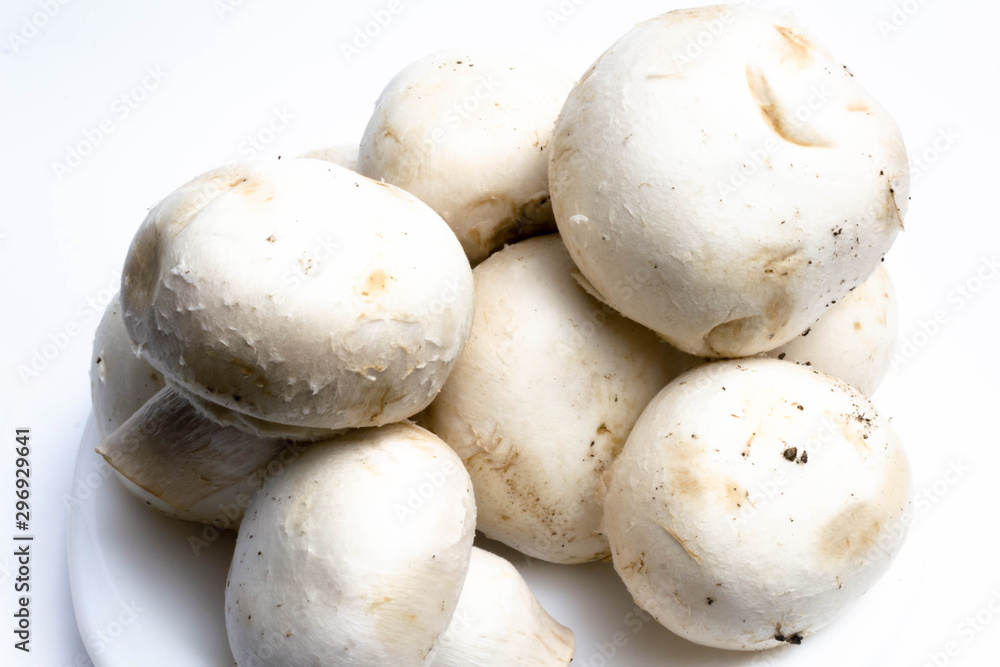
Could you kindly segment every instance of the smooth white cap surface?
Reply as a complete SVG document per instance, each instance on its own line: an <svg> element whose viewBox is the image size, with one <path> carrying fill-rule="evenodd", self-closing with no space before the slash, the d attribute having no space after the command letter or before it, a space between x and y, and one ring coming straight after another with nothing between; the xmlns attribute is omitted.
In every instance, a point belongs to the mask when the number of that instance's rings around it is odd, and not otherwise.
<svg viewBox="0 0 1000 667"><path fill-rule="evenodd" d="M741 357L766 351L790 341L820 317L826 309L869 276L902 227L909 196L909 166L899 129L886 111L860 87L847 68L779 13L734 5L677 10L640 24L605 51L574 87L557 121L550 162L550 186L558 229L581 272L613 308L656 331L685 352L706 357ZM695 58L689 55L690 44L700 45Z"/></svg>
<svg viewBox="0 0 1000 667"><path fill-rule="evenodd" d="M431 664L437 644L451 621L468 570L475 523L475 509L470 479L453 451L432 433L406 422L358 431L327 442L309 445L301 456L268 481L247 509L239 533L225 594L226 625L233 654L239 667L261 664L295 666L328 664L405 666Z"/></svg>
<svg viewBox="0 0 1000 667"><path fill-rule="evenodd" d="M872 396L889 370L898 335L898 310L894 289L887 270L881 264L867 280L825 312L823 316L807 330L787 344L768 353L767 356L810 364L813 368L842 379L856 387L867 396Z"/></svg>
<svg viewBox="0 0 1000 667"><path fill-rule="evenodd" d="M474 265L508 242L555 230L548 188L548 156L555 119L571 86L572 79L555 68L527 54L477 49L439 51L410 64L392 79L380 96L360 144L360 172L369 177L384 180L413 193L439 213L452 227Z"/></svg>

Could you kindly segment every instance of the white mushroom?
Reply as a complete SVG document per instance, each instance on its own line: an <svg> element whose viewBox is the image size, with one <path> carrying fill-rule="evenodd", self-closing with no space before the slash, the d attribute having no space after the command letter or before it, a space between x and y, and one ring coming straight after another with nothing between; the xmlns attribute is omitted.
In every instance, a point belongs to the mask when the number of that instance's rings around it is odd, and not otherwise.
<svg viewBox="0 0 1000 667"><path fill-rule="evenodd" d="M706 364L674 380L646 407L612 469L605 499L605 519L615 566L636 602L669 629L694 642L721 648L751 650L798 643L825 625L873 585L886 570L901 547L908 523L904 515L910 505L911 479L907 458L892 427L857 390L838 379L792 363L764 357Z"/></svg>
<svg viewBox="0 0 1000 667"><path fill-rule="evenodd" d="M646 403L671 379L699 361L670 348L652 332L624 318L588 295L573 278L574 265L557 234L526 240L503 249L475 268L476 307L470 340L440 395L423 414L423 424L451 445L462 458L474 482L480 531L529 555L553 562L576 563L605 558L609 553L607 538L598 532L602 510L594 497L603 470L612 462Z"/></svg>
<svg viewBox="0 0 1000 667"><path fill-rule="evenodd" d="M638 25L604 53L573 88L557 121L550 166L550 184L558 230L584 276L607 303L693 355L736 358L766 351L792 340L871 273L900 230L909 199L908 162L900 132L890 115L859 86L847 68L780 14L749 7L711 6L672 12ZM703 45L697 58L684 55L691 44Z"/></svg>
<svg viewBox="0 0 1000 667"><path fill-rule="evenodd" d="M442 216L454 230L473 265L508 242L555 230L548 188L548 151L555 119L573 82L568 76L531 56L475 49L441 51L421 59L400 71L382 92L363 137L360 152L361 174L395 184L419 197Z"/></svg>
<svg viewBox="0 0 1000 667"><path fill-rule="evenodd" d="M269 436L314 438L330 430L395 422L417 413L435 397L465 343L472 317L472 282L470 266L451 230L433 211L399 188L371 181L329 162L297 159L241 166L209 172L183 186L153 208L133 240L123 272L122 300L124 321L133 341L172 387L217 421Z"/></svg>
<svg viewBox="0 0 1000 667"><path fill-rule="evenodd" d="M90 376L91 396L97 430L102 439L116 430L164 386L164 378L144 359L135 353L121 316L120 298L116 295L108 305L96 329L92 353Z"/></svg>
<svg viewBox="0 0 1000 667"><path fill-rule="evenodd" d="M239 667L262 664L296 666L331 664L406 666L432 664L439 641L451 622L469 565L475 522L475 509L470 479L453 451L436 436L412 424L402 423L374 429L362 429L328 442L314 444L267 483L248 508L241 527L226 589L226 623L231 649Z"/></svg>
<svg viewBox="0 0 1000 667"><path fill-rule="evenodd" d="M310 150L300 156L300 158L310 158L324 160L338 165L357 173L360 173L359 164L359 148L357 144L338 144L332 146Z"/></svg>
<svg viewBox="0 0 1000 667"><path fill-rule="evenodd" d="M94 342L91 372L91 389L96 424L102 440L97 449L126 488L149 506L173 518L213 524L220 528L237 527L250 497L258 488L267 471L266 465L280 455L284 461L296 453L299 447L277 439L264 439L218 424L204 416L170 389L164 389L162 377L142 357L135 355L121 316L120 302L116 297L109 305L97 328ZM119 428L131 421L130 427Z"/></svg>
<svg viewBox="0 0 1000 667"><path fill-rule="evenodd" d="M898 334L898 317L895 293L887 270L881 264L868 279L824 313L818 321L789 343L768 353L767 356L806 363L816 369L847 381L867 396L871 396L879 386L889 369Z"/></svg>
<svg viewBox="0 0 1000 667"><path fill-rule="evenodd" d="M569 665L573 657L575 642L573 631L557 622L543 609L516 568L506 560L489 552L473 547L467 576L451 623L440 641L436 656L432 663L434 667L552 667Z"/></svg>

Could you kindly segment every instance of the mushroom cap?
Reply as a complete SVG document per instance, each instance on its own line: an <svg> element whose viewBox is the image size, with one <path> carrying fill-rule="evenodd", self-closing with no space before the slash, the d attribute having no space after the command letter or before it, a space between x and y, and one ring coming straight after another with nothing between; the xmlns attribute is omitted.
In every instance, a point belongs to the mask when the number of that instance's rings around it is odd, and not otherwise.
<svg viewBox="0 0 1000 667"><path fill-rule="evenodd" d="M373 429L358 430L330 441L313 444L266 483L247 509L238 536L226 590L226 624L232 653L240 667L259 664L284 665L344 664L405 666L431 664L438 641L451 621L468 569L475 524L475 509L470 479L453 451L436 436L410 423L400 423Z"/></svg>
<svg viewBox="0 0 1000 667"><path fill-rule="evenodd" d="M805 363L816 369L844 380L857 388L867 396L872 396L889 370L898 335L898 310L894 289L887 270L880 264L874 273L864 282L829 309L808 330L785 345L769 352L767 356Z"/></svg>
<svg viewBox="0 0 1000 667"><path fill-rule="evenodd" d="M298 157L303 158L310 158L324 160L338 165L357 173L360 173L359 164L359 149L358 144L339 144L311 150Z"/></svg>
<svg viewBox="0 0 1000 667"><path fill-rule="evenodd" d="M677 378L653 399L636 424L611 473L605 503L605 520L615 567L637 603L671 631L700 644L729 649L758 650L795 642L823 627L884 574L903 542L912 492L908 460L890 423L854 388L840 380L793 363L764 357L707 364Z"/></svg>
<svg viewBox="0 0 1000 667"><path fill-rule="evenodd" d="M557 121L550 163L550 186L558 229L580 270L606 302L690 354L707 357L741 357L766 351L792 340L871 273L902 227L909 194L909 166L899 129L888 113L859 86L848 69L781 14L742 6L711 6L671 12L640 24L610 47L574 86Z"/></svg>
<svg viewBox="0 0 1000 667"><path fill-rule="evenodd" d="M164 386L164 377L142 357L135 352L122 318L120 298L117 294L109 303L96 329L93 345L90 373L91 396L97 430L102 440L116 430Z"/></svg>
<svg viewBox="0 0 1000 667"><path fill-rule="evenodd" d="M444 50L425 57L402 69L383 90L362 139L360 151L361 174L386 181L413 193L441 215L454 230L473 265L508 242L555 230L548 188L548 153L554 122L573 82L569 76L532 56L512 52L477 49L467 50Z"/></svg>
<svg viewBox="0 0 1000 667"><path fill-rule="evenodd" d="M506 667L553 667L569 665L573 657L575 640L573 632L553 619L542 607L516 568L507 560L477 547L473 547L467 576L451 623L441 639L432 667L493 667L500 664Z"/></svg>
<svg viewBox="0 0 1000 667"><path fill-rule="evenodd" d="M606 537L598 532L602 511L595 494L603 471L610 465L646 403L671 379L698 362L661 341L652 331L624 318L586 293L573 278L574 265L557 234L529 239L503 249L475 268L476 308L470 339L443 390L422 416L423 423L458 451L473 479L478 511L478 527L483 533L526 554L551 562L575 563L601 559L610 555Z"/></svg>
<svg viewBox="0 0 1000 667"><path fill-rule="evenodd" d="M162 377L143 357L136 355L122 319L120 301L116 296L109 304L96 330L91 364L91 392L96 425L102 442L98 449L125 488L147 505L168 516L182 520L212 524L219 528L238 528L244 509L267 471L266 464L284 448L294 448L299 446L261 439L212 422L191 407L184 410L172 396L173 406L184 413L179 420L176 409L164 409L164 401L154 401L154 397L166 393ZM109 452L104 446L134 415L148 408L160 411L163 416L149 420L130 432L131 438ZM177 495L169 496L163 493L164 486L178 488L185 493L196 492L179 503ZM201 441L212 443L206 448L192 447L192 421ZM234 444L245 454L232 458ZM227 479L220 479L219 470L228 470ZM258 464L263 466L258 470L250 470Z"/></svg>
<svg viewBox="0 0 1000 667"><path fill-rule="evenodd" d="M454 235L440 217L410 194L321 160L297 159L222 168L195 178L153 208L135 236L126 260L122 286L123 317L129 334L152 365L209 413L216 407L256 420L307 429L334 429L391 423L417 413L436 395L463 346L471 324L473 291L470 267Z"/></svg>

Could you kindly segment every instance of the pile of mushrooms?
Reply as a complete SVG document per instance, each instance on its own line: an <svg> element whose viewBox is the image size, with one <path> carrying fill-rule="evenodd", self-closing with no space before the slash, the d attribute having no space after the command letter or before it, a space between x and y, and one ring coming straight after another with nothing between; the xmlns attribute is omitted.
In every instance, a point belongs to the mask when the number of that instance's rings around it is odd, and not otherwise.
<svg viewBox="0 0 1000 667"><path fill-rule="evenodd" d="M236 664L567 665L573 657L574 634L545 612L511 563L472 546L475 529L529 556L563 564L609 559L637 604L670 630L701 645L756 651L805 641L874 585L901 549L912 486L906 455L891 425L869 400L887 371L898 327L893 289L881 261L902 226L909 197L906 153L896 124L842 64L785 16L740 5L674 11L640 24L617 41L576 82L531 56L474 49L437 52L401 70L381 95L359 146L318 149L298 158L231 166L199 175L156 204L138 229L125 261L120 298L109 306L95 336L91 384L102 455L136 497L171 517L240 530L222 605ZM723 26L698 58L677 57L707 26ZM735 182L730 176L750 156L763 156L758 171Z"/></svg>

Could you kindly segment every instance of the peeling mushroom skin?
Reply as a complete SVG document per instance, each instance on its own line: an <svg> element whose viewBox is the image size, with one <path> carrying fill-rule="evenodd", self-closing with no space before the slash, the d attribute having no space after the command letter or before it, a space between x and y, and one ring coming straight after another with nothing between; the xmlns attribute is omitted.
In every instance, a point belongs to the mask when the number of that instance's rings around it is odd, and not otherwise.
<svg viewBox="0 0 1000 667"><path fill-rule="evenodd" d="M463 346L471 324L473 287L470 266L457 240L442 219L413 196L387 184L372 181L329 162L311 159L292 159L223 168L195 178L153 208L135 236L126 259L122 285L123 317L130 336L149 362L206 412L254 431L253 422L292 426L288 438L298 429L335 429L384 424L407 418L425 407L439 390Z"/></svg>
<svg viewBox="0 0 1000 667"><path fill-rule="evenodd" d="M860 87L849 70L783 15L743 6L711 6L668 13L638 25L604 53L573 88L557 121L549 172L554 212L562 238L585 278L616 310L654 330L682 350L702 357L741 357L767 351L790 341L871 274L901 228L909 196L908 162L899 129L886 111ZM712 40L695 59L684 54L690 44L701 44L707 34Z"/></svg>
<svg viewBox="0 0 1000 667"><path fill-rule="evenodd" d="M97 327L93 346L90 376L91 396L97 430L102 439L117 429L149 399L164 387L164 377L144 359L133 351L131 342L122 320L120 298L116 295L109 304Z"/></svg>
<svg viewBox="0 0 1000 667"><path fill-rule="evenodd" d="M558 70L532 57L515 53L475 49L440 51L409 65L392 79L379 98L361 142L360 165L363 175L398 185L423 200L450 224L474 266L506 243L555 230L548 188L548 152L552 137L553 124L573 81Z"/></svg>
<svg viewBox="0 0 1000 667"><path fill-rule="evenodd" d="M226 628L234 658L240 667L265 664L292 667L324 664L409 666L433 664L436 649L451 620L468 570L475 523L475 509L470 480L454 452L436 436L412 424L401 423L370 429L362 429L328 442L314 444L267 482L248 507L238 537L225 593Z"/></svg>
<svg viewBox="0 0 1000 667"><path fill-rule="evenodd" d="M890 565L905 539L912 485L908 460L892 427L857 390L842 381L800 365L765 357L712 363L685 373L663 389L644 411L612 469L605 499L605 519L615 567L637 603L670 630L696 643L725 649L756 650L805 641L871 587Z"/></svg>
<svg viewBox="0 0 1000 667"><path fill-rule="evenodd" d="M564 667L571 663L576 640L572 631L554 620L541 606L516 568L504 559L489 552L473 547L467 576L451 623L441 639L432 667Z"/></svg>
<svg viewBox="0 0 1000 667"><path fill-rule="evenodd" d="M593 299L573 279L574 266L557 234L525 240L499 251L474 269L476 292L475 316L469 342L439 396L423 414L422 423L456 449L473 478L478 510L478 528L485 534L531 556L556 563L580 563L608 557L608 541L598 530L602 511L596 495L601 474L610 465L645 405L668 381L699 361L676 351L649 331Z"/></svg>
<svg viewBox="0 0 1000 667"><path fill-rule="evenodd" d="M867 396L872 396L889 370L898 335L898 313L894 289L887 270L880 264L873 275L829 309L816 323L786 345L767 353L767 356L808 364L816 369L847 381Z"/></svg>

